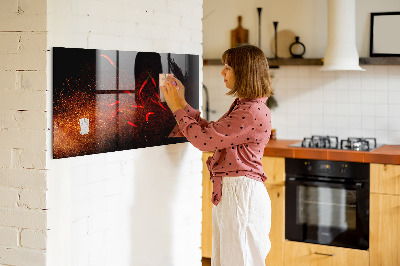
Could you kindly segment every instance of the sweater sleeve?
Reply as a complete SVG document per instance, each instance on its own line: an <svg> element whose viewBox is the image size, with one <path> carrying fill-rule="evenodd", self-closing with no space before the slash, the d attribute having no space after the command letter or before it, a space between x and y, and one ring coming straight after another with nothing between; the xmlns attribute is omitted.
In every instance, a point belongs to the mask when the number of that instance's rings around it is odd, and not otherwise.
<svg viewBox="0 0 400 266"><path fill-rule="evenodd" d="M249 110L239 109L234 110L228 115L215 122L209 123L206 125L202 125L192 117L187 114L184 110L180 109L175 111L174 115L178 123L180 131L194 146L202 151L207 151L231 147L233 148L237 145L243 144L252 140L251 135L257 125L254 116Z"/></svg>
<svg viewBox="0 0 400 266"><path fill-rule="evenodd" d="M188 104L187 104L184 110L184 113L199 123L199 125L203 127L208 126L209 122L206 120L200 117L200 111L195 109ZM180 130L178 123L173 129L170 134L169 137L185 137Z"/></svg>

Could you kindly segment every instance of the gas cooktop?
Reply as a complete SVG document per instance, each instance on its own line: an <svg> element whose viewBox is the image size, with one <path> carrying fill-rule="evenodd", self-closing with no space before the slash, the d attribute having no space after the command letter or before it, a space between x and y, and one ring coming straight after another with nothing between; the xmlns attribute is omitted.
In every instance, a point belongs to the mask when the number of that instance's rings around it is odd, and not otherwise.
<svg viewBox="0 0 400 266"><path fill-rule="evenodd" d="M294 147L311 148L338 149L345 150L366 151L370 151L382 145L377 145L376 138L351 137L339 141L339 138L336 136L322 136L314 135L310 137L305 137L302 142L295 143L288 146Z"/></svg>

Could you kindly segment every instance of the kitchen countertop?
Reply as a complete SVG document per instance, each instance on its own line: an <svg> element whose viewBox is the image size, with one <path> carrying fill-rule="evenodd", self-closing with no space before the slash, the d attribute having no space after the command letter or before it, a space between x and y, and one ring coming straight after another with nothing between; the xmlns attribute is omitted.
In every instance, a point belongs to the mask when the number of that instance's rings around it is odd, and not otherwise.
<svg viewBox="0 0 400 266"><path fill-rule="evenodd" d="M312 148L290 147L289 145L302 141L300 140L270 140L264 151L264 156L269 156L293 158L325 160L344 161L372 163L400 164L400 145L383 145L371 151L360 151L344 150L328 149Z"/></svg>

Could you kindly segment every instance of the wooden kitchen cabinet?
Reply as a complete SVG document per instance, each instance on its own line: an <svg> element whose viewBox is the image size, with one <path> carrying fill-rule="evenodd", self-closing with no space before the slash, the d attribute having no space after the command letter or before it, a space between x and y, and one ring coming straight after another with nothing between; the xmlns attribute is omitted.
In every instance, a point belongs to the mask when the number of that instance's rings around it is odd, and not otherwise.
<svg viewBox="0 0 400 266"><path fill-rule="evenodd" d="M370 266L387 265L400 265L400 183L400 165L378 164L370 164L371 172L370 176L371 182L370 207Z"/></svg>
<svg viewBox="0 0 400 266"><path fill-rule="evenodd" d="M284 220L285 214L284 212L285 208L285 204L284 200L285 196L285 187L283 186L271 185L265 184L271 201L271 228L269 236L271 243L271 248L266 258L266 266L270 266L283 265L284 238L285 232L285 224Z"/></svg>
<svg viewBox="0 0 400 266"><path fill-rule="evenodd" d="M369 265L369 255L368 251L353 249L338 247L305 243L285 240L284 244L285 248L284 265L287 266L354 266L364 266Z"/></svg>
<svg viewBox="0 0 400 266"><path fill-rule="evenodd" d="M378 164L370 163L370 193L378 193L396 195L400 195L400 165L382 164Z"/></svg>
<svg viewBox="0 0 400 266"><path fill-rule="evenodd" d="M284 171L284 165L285 159L282 157L263 157L262 161L264 168L264 170L268 178L265 184L266 187L271 200L272 210L272 216L270 238L272 247L266 259L266 265L283 265L284 221L284 182L285 178ZM210 179L209 173L206 165L206 161L209 156L213 156L211 152L205 152L203 155L203 179L202 210L202 257L210 258L212 254L212 205L211 201L212 189L212 184L209 179Z"/></svg>
<svg viewBox="0 0 400 266"><path fill-rule="evenodd" d="M269 236L271 243L271 249L266 258L266 266L284 265L283 264L284 237L285 233L285 187L284 188L285 180L285 158L281 157L276 157L264 156L262 159L263 168L268 178L265 183L271 202L271 228Z"/></svg>
<svg viewBox="0 0 400 266"><path fill-rule="evenodd" d="M212 191L212 183L210 180L210 175L206 163L208 157L214 154L210 152L204 152L202 156L203 166L203 179L202 184L203 188L202 197L202 230L201 241L202 257L211 258L212 252L212 207L213 205L211 201Z"/></svg>

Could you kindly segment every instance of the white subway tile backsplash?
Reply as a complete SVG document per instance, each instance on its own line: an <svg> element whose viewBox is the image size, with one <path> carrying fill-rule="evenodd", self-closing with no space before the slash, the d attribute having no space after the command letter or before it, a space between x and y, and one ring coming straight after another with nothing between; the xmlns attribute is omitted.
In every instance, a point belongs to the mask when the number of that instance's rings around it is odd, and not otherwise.
<svg viewBox="0 0 400 266"><path fill-rule="evenodd" d="M349 132L348 136L351 137L358 137L362 136L362 129L360 128L349 128Z"/></svg>
<svg viewBox="0 0 400 266"><path fill-rule="evenodd" d="M400 74L395 74L397 75L389 76L388 81L388 90L391 91L396 91L400 90Z"/></svg>
<svg viewBox="0 0 400 266"><path fill-rule="evenodd" d="M387 143L391 143L396 144L400 143L400 130L398 131L389 131L389 138Z"/></svg>
<svg viewBox="0 0 400 266"><path fill-rule="evenodd" d="M387 104L375 104L374 108L375 110L375 117L388 117L389 113L389 109ZM400 110L399 108L399 112L400 114ZM400 108L400 105L399 106Z"/></svg>
<svg viewBox="0 0 400 266"><path fill-rule="evenodd" d="M389 117L400 117L400 104L389 104L388 107L388 113Z"/></svg>
<svg viewBox="0 0 400 266"><path fill-rule="evenodd" d="M374 103L374 91L372 90L367 90L363 89L361 92L361 96L362 102L363 104L367 104Z"/></svg>
<svg viewBox="0 0 400 266"><path fill-rule="evenodd" d="M284 66L272 71L276 74L274 83L278 108L273 111L273 125L278 131L278 138L291 138L300 139L306 136L299 133L309 131L313 134L340 134L343 138L375 135L382 136L384 143L396 144L400 142L392 142L398 138L391 135L400 131L396 126L391 126L400 115L400 66L382 66L366 65L366 72L358 71L346 71L332 72L320 71L318 66ZM220 97L217 102L221 104L227 99ZM213 79L205 74L204 80ZM306 130L303 125L307 125L311 130ZM218 117L223 114L216 114ZM203 73L208 73L206 69ZM311 119L311 123L306 121ZM384 123L388 119L388 124Z"/></svg>
<svg viewBox="0 0 400 266"><path fill-rule="evenodd" d="M389 127L388 127L390 131L400 131L400 117L389 117Z"/></svg>
<svg viewBox="0 0 400 266"><path fill-rule="evenodd" d="M388 94L388 103L391 104L400 104L400 87L399 90L395 91L389 91Z"/></svg>
<svg viewBox="0 0 400 266"><path fill-rule="evenodd" d="M336 113L336 107L335 103L325 103L323 107L323 112L324 116L331 115L335 115Z"/></svg>
<svg viewBox="0 0 400 266"><path fill-rule="evenodd" d="M385 91L379 91L375 90L374 97L375 104L384 104L388 102L388 94L387 90Z"/></svg>
<svg viewBox="0 0 400 266"><path fill-rule="evenodd" d="M362 128L363 130L367 129L370 130L374 130L375 126L375 122L372 116L363 116L362 119Z"/></svg>
<svg viewBox="0 0 400 266"><path fill-rule="evenodd" d="M375 79L378 78L385 78L385 79L387 78L388 70L388 66L386 65L377 65L375 66L374 67L374 75Z"/></svg>
<svg viewBox="0 0 400 266"><path fill-rule="evenodd" d="M362 90L349 90L348 95L348 99L349 103L352 103L361 104L362 100Z"/></svg>
<svg viewBox="0 0 400 266"><path fill-rule="evenodd" d="M387 73L388 73L389 78L392 77L400 77L400 65L395 65L388 67Z"/></svg>
<svg viewBox="0 0 400 266"><path fill-rule="evenodd" d="M375 125L375 130L380 130L388 128L389 120L389 118L387 117L375 117L375 122L374 127Z"/></svg>
<svg viewBox="0 0 400 266"><path fill-rule="evenodd" d="M387 91L388 87L388 81L387 77L379 77L374 79L374 88L375 92L380 91Z"/></svg>
<svg viewBox="0 0 400 266"><path fill-rule="evenodd" d="M373 118L374 116L374 111L375 113L374 106L373 104L363 104L362 107L362 117L366 117Z"/></svg>
<svg viewBox="0 0 400 266"><path fill-rule="evenodd" d="M296 66L289 66L285 67L286 71L285 73L285 77L298 77L298 67Z"/></svg>
<svg viewBox="0 0 400 266"><path fill-rule="evenodd" d="M336 126L337 128L342 130L346 129L347 130L349 125L348 124L348 120L349 122L348 116L342 115L344 116L336 116Z"/></svg>
<svg viewBox="0 0 400 266"><path fill-rule="evenodd" d="M377 143L378 145L383 144L387 144L388 142L388 135L389 135L387 130L382 130L376 129L374 133L374 137L377 139Z"/></svg>
<svg viewBox="0 0 400 266"><path fill-rule="evenodd" d="M287 77L286 80L286 85L288 89L295 89L299 88L298 77Z"/></svg>

